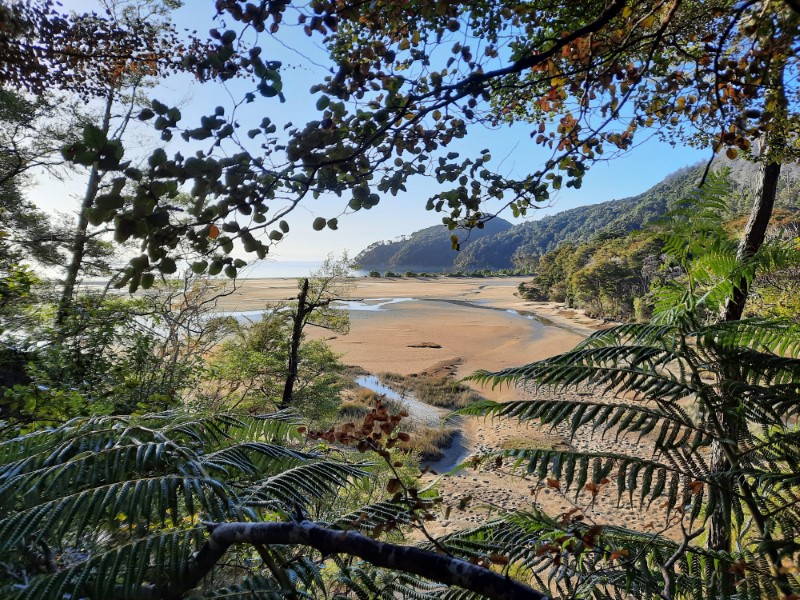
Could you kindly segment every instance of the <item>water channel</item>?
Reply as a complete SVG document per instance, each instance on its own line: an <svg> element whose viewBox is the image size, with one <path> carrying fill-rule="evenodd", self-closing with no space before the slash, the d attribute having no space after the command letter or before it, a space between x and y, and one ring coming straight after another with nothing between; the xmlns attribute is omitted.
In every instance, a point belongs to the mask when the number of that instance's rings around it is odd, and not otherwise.
<svg viewBox="0 0 800 600"><path fill-rule="evenodd" d="M451 411L429 405L418 400L411 394L402 394L384 384L375 375L367 375L356 378L355 383L376 393L385 396L389 399L404 405L408 412L410 417L419 423L431 427L438 427ZM450 446L444 449L443 457L433 461L423 461L420 466L429 468L438 473L448 472L463 462L471 454L467 439L459 430ZM457 417L447 421L451 426L459 427L461 419Z"/></svg>
<svg viewBox="0 0 800 600"><path fill-rule="evenodd" d="M374 312L386 310L386 306L399 303L420 301L452 304L472 308L504 312L527 320L533 328L558 327L571 331L575 331L572 327L551 321L531 312L497 307L485 304L481 300L475 301L452 299L400 297L402 298L378 298L366 300L337 301L334 305L352 312ZM410 394L403 394L384 384L375 375L367 375L356 378L357 384L405 405L411 417L421 424L430 427L438 427L451 411L429 405L418 400ZM426 466L440 473L448 472L463 462L470 454L469 440L459 431L450 447L445 449L443 457L434 461L423 462L422 467ZM254 322L260 319L264 311L254 311L233 311L224 313L245 322ZM461 418L453 418L447 423L455 427L459 427Z"/></svg>

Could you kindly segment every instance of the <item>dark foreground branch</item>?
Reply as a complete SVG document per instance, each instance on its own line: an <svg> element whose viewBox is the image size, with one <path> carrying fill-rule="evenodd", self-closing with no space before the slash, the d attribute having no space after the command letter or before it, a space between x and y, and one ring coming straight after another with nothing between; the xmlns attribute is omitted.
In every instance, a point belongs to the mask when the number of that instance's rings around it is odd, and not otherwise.
<svg viewBox="0 0 800 600"><path fill-rule="evenodd" d="M157 596L178 600L187 592L195 587L212 569L232 545L239 543L258 545L299 545L310 546L325 555L346 554L360 558L376 566L418 575L437 582L463 588L497 600L547 600L547 596L527 586L508 577L465 561L415 547L398 545L378 541L355 532L328 529L309 521L297 522L259 523L227 523L216 526L209 539L197 554L194 567L187 576L179 582L172 583Z"/></svg>

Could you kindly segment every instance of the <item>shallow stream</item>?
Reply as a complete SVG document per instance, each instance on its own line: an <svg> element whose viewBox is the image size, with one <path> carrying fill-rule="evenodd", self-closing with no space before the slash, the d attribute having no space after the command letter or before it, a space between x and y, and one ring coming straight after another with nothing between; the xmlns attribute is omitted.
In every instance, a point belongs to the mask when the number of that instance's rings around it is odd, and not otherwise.
<svg viewBox="0 0 800 600"><path fill-rule="evenodd" d="M424 425L437 428L451 411L429 405L418 400L411 394L403 394L382 383L375 375L366 375L356 378L355 383L402 404L406 407L411 418ZM467 445L468 439L459 431L454 438L452 444L443 450L443 455L440 459L433 461L423 461L420 466L429 468L439 473L443 473L451 470L463 462L470 454L470 449ZM448 424L457 428L460 424L460 418L457 417L449 420Z"/></svg>

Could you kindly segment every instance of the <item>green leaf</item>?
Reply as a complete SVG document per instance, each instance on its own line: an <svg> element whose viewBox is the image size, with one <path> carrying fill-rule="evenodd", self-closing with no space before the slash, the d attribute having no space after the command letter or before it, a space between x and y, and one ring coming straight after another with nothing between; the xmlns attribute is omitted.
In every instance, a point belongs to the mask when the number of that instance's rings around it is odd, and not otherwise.
<svg viewBox="0 0 800 600"><path fill-rule="evenodd" d="M83 139L85 144L90 148L98 150L104 147L107 142L106 134L99 128L93 124L90 123L85 126L83 130Z"/></svg>

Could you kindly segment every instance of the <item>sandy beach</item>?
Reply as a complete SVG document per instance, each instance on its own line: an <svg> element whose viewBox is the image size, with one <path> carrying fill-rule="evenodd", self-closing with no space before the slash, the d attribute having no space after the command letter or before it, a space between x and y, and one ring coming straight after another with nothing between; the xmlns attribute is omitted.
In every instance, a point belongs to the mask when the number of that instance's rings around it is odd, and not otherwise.
<svg viewBox="0 0 800 600"><path fill-rule="evenodd" d="M352 306L350 334L332 337L328 331L308 329L309 335L326 339L348 365L356 365L373 374L390 372L407 374L446 370L459 379L480 369L495 370L524 364L569 350L589 334L605 324L557 304L525 301L516 295L518 284L526 278L359 278L351 296L359 301ZM427 483L435 481L444 498L441 516L427 527L434 535L478 524L499 511L510 509L529 509L534 505L555 516L574 510L574 489L569 495L524 477L524 466L514 470L510 464L499 466L493 463L462 471L458 476L438 478L428 474L422 479ZM574 447L583 450L613 450L624 445L627 452L648 454L648 444L636 441L592 438L588 433L571 437L565 426L554 430L534 422L521 425L513 421L474 419L461 419L466 445L475 454L516 447L553 448ZM619 523L620 518L643 531L661 526L665 516L656 509L652 514L634 507L618 506L613 484L600 491L592 503L582 497L580 504L587 521ZM263 279L242 281L239 289L220 303L220 308L227 311L250 311L262 309L266 303L289 299L298 295L295 279ZM472 385L483 396L500 402L530 397L530 392L519 388L490 389ZM559 398L578 397L575 393L560 393Z"/></svg>
<svg viewBox="0 0 800 600"><path fill-rule="evenodd" d="M390 371L402 374L420 373L444 361L458 363L457 377L464 377L479 369L493 370L526 363L568 350L602 323L574 311L565 311L553 303L534 303L520 299L516 294L518 284L525 278L358 278L352 295L365 309L351 311L351 332L345 336L330 337L330 332L308 328L308 335L326 339L346 364L359 366L373 373ZM294 298L297 294L296 279L255 279L243 280L239 289L221 301L219 307L227 311L248 311L262 309L267 303ZM505 390L491 394L498 400L517 396Z"/></svg>

